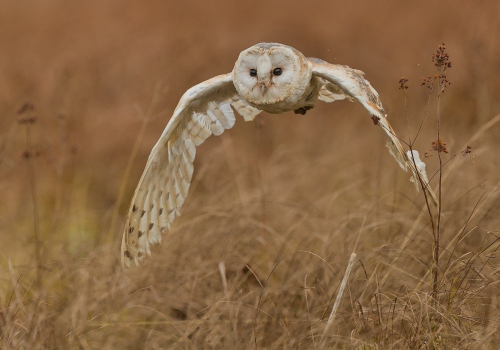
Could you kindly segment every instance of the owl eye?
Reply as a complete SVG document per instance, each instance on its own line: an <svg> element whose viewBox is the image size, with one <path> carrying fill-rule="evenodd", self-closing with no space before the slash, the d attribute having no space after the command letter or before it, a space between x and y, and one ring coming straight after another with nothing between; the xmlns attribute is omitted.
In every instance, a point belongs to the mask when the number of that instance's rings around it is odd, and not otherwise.
<svg viewBox="0 0 500 350"><path fill-rule="evenodd" d="M282 74L282 69L280 68L275 68L273 72L274 75L278 76Z"/></svg>
<svg viewBox="0 0 500 350"><path fill-rule="evenodd" d="M257 72L256 69L251 69L250 72L250 76L254 77L257 76Z"/></svg>

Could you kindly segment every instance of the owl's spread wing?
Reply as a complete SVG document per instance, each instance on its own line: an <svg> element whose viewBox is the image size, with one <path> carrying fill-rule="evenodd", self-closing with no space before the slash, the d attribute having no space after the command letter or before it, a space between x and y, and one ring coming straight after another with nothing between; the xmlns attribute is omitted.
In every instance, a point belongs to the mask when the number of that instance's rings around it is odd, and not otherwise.
<svg viewBox="0 0 500 350"><path fill-rule="evenodd" d="M321 87L320 88L318 96L318 99L325 102L333 102L339 100L347 99L354 102L354 98L346 94L338 84L334 84L323 78L317 77Z"/></svg>
<svg viewBox="0 0 500 350"><path fill-rule="evenodd" d="M231 106L247 120L251 120L261 111L248 105L239 97L231 78L231 73L212 78L189 89L182 97L163 133L151 152L144 171L134 194L123 235L121 253L121 262L128 267L132 261L137 264L146 254L150 255L150 244L161 242L161 235L164 230L169 228L175 217L180 215L180 210L187 195L193 173L193 163L196 151L196 147L212 134L219 135L234 125L235 117Z"/></svg>
<svg viewBox="0 0 500 350"><path fill-rule="evenodd" d="M411 169L416 184L419 184L418 178L422 179L426 184L426 190L432 202L437 206L437 200L436 196L428 184L427 176L422 170L421 166L415 166L414 160L409 157L388 121L377 92L363 76L363 72L342 65L330 64L322 60L314 58L309 59L313 67L312 74L319 79L320 83L325 82L320 89L318 98L323 101L330 102L341 99L346 98L360 102L368 111L371 114L375 124L380 125L388 137L387 147L399 164L403 170Z"/></svg>

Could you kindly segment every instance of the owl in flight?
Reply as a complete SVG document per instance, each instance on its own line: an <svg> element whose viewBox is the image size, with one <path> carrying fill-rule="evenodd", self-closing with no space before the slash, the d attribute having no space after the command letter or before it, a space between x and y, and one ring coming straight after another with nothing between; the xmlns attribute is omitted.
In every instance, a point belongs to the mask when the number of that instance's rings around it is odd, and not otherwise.
<svg viewBox="0 0 500 350"><path fill-rule="evenodd" d="M121 250L121 260L124 265L138 264L146 254L150 255L150 244L161 243L161 235L180 214L180 210L187 195L193 173L193 163L197 146L213 134L219 135L234 125L236 119L232 108L247 121L251 121L262 111L275 114L291 111L302 114L314 107L318 100L326 102L347 99L361 103L372 116L374 123L380 126L388 137L387 147L405 172L410 167L415 183L418 177L427 182L424 165L417 157L405 152L388 121L377 92L363 76L363 72L341 65L331 64L316 58L307 58L300 52L292 47L275 43L260 43L241 52L231 73L220 75L192 87L183 95L160 138L152 150L132 200L123 236ZM435 201L435 196L430 187L426 186L428 197Z"/></svg>

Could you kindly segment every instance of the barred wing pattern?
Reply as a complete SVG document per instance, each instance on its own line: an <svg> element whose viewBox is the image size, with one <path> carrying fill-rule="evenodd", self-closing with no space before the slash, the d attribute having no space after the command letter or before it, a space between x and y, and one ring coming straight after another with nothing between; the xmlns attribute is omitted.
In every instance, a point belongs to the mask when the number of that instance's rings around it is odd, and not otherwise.
<svg viewBox="0 0 500 350"><path fill-rule="evenodd" d="M224 74L208 80L189 89L182 97L163 133L151 152L144 171L135 192L129 212L128 219L122 239L121 258L122 264L130 266L133 261L137 266L146 254L150 255L150 244L160 243L162 231L169 229L175 217L180 215L180 211L188 192L193 172L193 163L196 152L196 147L202 143L211 135L219 135L234 125L235 117L231 106L247 120L251 120L261 111L248 105L240 99L231 79L231 74Z"/></svg>
<svg viewBox="0 0 500 350"><path fill-rule="evenodd" d="M317 77L321 87L318 94L318 99L325 102L333 102L339 100L347 99L352 102L354 101L354 98L346 94L339 85L331 83L329 81L319 77Z"/></svg>
<svg viewBox="0 0 500 350"><path fill-rule="evenodd" d="M386 145L393 156L403 170L407 171L408 167L412 171L413 181L417 184L419 184L418 178L422 179L426 185L426 191L431 200L437 207L438 203L436 196L428 184L427 176L423 170L422 166L415 166L414 162L405 151L394 131L388 121L377 92L363 76L363 72L351 68L347 66L330 64L320 59L314 58L308 58L313 66L313 70L312 74L320 79L320 83L326 81L325 85L322 86L319 93L319 99L327 102L331 102L335 100L342 99L342 91L344 96L352 101L354 99L363 105L374 118L374 122L381 126L389 139Z"/></svg>

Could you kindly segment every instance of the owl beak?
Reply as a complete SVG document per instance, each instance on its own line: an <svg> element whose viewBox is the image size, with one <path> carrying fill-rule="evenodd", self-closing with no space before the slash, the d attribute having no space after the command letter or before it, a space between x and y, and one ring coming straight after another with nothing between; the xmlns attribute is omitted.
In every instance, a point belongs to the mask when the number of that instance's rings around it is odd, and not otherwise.
<svg viewBox="0 0 500 350"><path fill-rule="evenodd" d="M262 83L260 88L261 90L262 96L263 96L267 93L268 89L268 86L264 83Z"/></svg>

